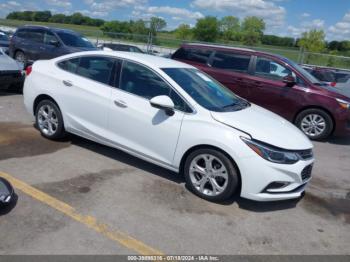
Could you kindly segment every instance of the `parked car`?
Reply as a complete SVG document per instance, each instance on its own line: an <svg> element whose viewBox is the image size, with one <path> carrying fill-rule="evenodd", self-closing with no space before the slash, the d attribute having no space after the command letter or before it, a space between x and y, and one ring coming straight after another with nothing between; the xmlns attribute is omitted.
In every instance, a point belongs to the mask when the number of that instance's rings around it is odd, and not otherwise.
<svg viewBox="0 0 350 262"><path fill-rule="evenodd" d="M8 53L9 43L9 36L4 32L0 30L0 49L1 49L6 53Z"/></svg>
<svg viewBox="0 0 350 262"><path fill-rule="evenodd" d="M34 116L41 134L48 139L58 139L68 132L124 151L145 160L176 172L184 173L188 186L198 195L206 199L216 201L227 199L240 188L241 197L262 201L290 199L299 197L310 179L313 161L312 145L308 138L296 127L279 116L249 102L239 97L209 76L192 66L169 59L136 53L99 51L78 53L64 56L51 60L35 62L30 73L26 78L24 88L24 103L28 112Z"/></svg>
<svg viewBox="0 0 350 262"><path fill-rule="evenodd" d="M4 51L0 49L0 90L4 90L19 91L21 90L23 86L24 76L23 69L23 65L13 59L4 53Z"/></svg>
<svg viewBox="0 0 350 262"><path fill-rule="evenodd" d="M0 177L0 207L4 205L8 205L11 201L12 199L14 194L14 190L10 183L6 180L4 178Z"/></svg>
<svg viewBox="0 0 350 262"><path fill-rule="evenodd" d="M136 46L129 45L123 44L107 43L103 43L98 46L101 50L108 51L122 51L129 52L144 53L141 49Z"/></svg>
<svg viewBox="0 0 350 262"><path fill-rule="evenodd" d="M17 29L10 42L9 53L11 57L26 65L40 59L51 59L63 55L80 51L97 50L97 48L87 39L75 32L70 30L46 27L42 26L24 26Z"/></svg>
<svg viewBox="0 0 350 262"><path fill-rule="evenodd" d="M192 65L202 70L216 79L240 96L248 100L272 111L284 117L296 125L311 139L323 139L332 134L341 135L350 135L350 98L325 88L318 80L297 64L281 56L252 50L210 45L196 44L185 44L173 54L172 58Z"/></svg>

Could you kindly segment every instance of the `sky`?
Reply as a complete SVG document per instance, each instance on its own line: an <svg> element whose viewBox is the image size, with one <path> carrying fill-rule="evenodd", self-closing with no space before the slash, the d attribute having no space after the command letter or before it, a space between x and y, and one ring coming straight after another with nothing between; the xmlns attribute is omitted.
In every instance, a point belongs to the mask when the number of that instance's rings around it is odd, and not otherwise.
<svg viewBox="0 0 350 262"><path fill-rule="evenodd" d="M266 24L265 34L273 34L284 36L298 37L303 32L312 29L323 29L326 33L327 40L350 40L350 0L31 0L0 0L0 17L5 17L10 11L39 10L49 10L54 13L61 13L70 14L75 12L79 12L92 17L110 20L149 19L149 17L156 16L164 18L167 22L167 29L175 29L179 24L184 23L194 26L197 19L209 15L219 18L228 15L233 15L241 19L247 16L257 16L263 18Z"/></svg>

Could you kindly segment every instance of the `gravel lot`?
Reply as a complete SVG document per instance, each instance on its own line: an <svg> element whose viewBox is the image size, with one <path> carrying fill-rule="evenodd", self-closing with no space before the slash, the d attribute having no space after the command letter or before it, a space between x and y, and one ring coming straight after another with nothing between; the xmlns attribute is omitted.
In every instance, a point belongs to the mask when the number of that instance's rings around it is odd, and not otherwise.
<svg viewBox="0 0 350 262"><path fill-rule="evenodd" d="M295 201L264 203L253 202L235 197L229 202L222 204L209 203L195 196L187 190L182 177L169 171L137 159L122 152L73 136L59 142L46 141L33 126L33 121L24 109L21 95L0 93L0 171L28 184L46 194L75 208L77 213L90 216L108 226L109 230L120 232L166 254L350 254L350 138L333 138L326 142L315 142L316 163L311 183L302 199ZM139 254L134 242L122 241L120 236L113 240L108 230L99 230L91 226L93 220L83 219L79 221L37 199L29 194L17 189L18 202L9 208L0 210L0 228L1 236L6 236L6 241L0 241L0 254Z"/></svg>

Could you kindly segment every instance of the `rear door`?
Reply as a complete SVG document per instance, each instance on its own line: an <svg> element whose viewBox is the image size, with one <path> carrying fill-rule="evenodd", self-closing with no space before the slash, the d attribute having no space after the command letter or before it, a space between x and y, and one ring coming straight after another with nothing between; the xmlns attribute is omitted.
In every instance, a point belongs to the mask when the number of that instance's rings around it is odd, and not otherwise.
<svg viewBox="0 0 350 262"><path fill-rule="evenodd" d="M236 53L225 51L217 51L216 50L209 63L211 65L204 70L204 71L213 77L234 92L240 96L244 98L249 99L249 88L247 88L247 81L250 77L251 69L251 60L252 56L248 54L240 53Z"/></svg>
<svg viewBox="0 0 350 262"><path fill-rule="evenodd" d="M58 63L58 66L67 72L62 71L56 78L61 88L57 88L60 95L60 104L65 108L62 110L65 114L65 121L73 132L93 138L102 139L106 136L107 122L107 118L112 88L110 84L113 77L113 70L116 59L105 56L81 56L83 57L66 60Z"/></svg>

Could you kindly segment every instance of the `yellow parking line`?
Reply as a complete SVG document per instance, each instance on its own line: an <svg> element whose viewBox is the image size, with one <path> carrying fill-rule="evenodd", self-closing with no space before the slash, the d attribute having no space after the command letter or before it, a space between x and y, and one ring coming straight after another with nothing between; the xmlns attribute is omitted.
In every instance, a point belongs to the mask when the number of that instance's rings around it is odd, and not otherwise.
<svg viewBox="0 0 350 262"><path fill-rule="evenodd" d="M46 204L51 207L59 211L69 217L81 223L106 237L121 245L142 255L164 255L161 251L148 246L140 241L120 231L111 229L108 225L98 222L95 217L80 214L71 206L43 192L38 190L22 181L15 178L8 174L0 172L0 176L6 179L16 188L24 193L41 202Z"/></svg>

